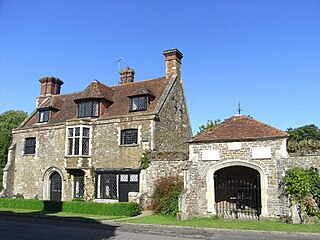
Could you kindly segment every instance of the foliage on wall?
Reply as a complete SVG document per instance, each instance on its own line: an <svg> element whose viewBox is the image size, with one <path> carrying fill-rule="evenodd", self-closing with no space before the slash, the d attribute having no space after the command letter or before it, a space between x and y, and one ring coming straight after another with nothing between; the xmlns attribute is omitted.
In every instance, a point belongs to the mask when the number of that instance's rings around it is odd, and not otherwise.
<svg viewBox="0 0 320 240"><path fill-rule="evenodd" d="M141 169L147 169L149 166L151 162L150 160L147 152L144 152L141 156L139 160Z"/></svg>
<svg viewBox="0 0 320 240"><path fill-rule="evenodd" d="M320 174L318 169L312 167L309 169L304 169L300 167L295 167L288 170L284 178L284 190L286 194L289 198L292 203L296 203L300 212L300 217L303 221L303 213L304 213L310 216L318 216L320 219L319 203L320 205Z"/></svg>

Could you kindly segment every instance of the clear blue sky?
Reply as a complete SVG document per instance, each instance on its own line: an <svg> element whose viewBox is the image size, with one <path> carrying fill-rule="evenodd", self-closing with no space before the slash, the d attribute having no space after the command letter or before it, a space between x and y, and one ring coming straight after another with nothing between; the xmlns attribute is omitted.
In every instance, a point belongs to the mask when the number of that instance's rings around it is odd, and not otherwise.
<svg viewBox="0 0 320 240"><path fill-rule="evenodd" d="M100 0L0 0L0 113L9 110L23 110L31 113L35 106L35 100L40 92L39 78L45 76L56 76L63 80L62 93L81 91L93 80L97 79L108 85L116 85L119 79L117 60L123 56L122 67L129 66L136 70L135 80L144 80L165 75L165 65L162 53L164 49L177 48L184 53L182 71L186 97L194 134L198 131L198 126L210 119L226 119L236 114L237 104L240 100L244 114L283 130L312 123L320 126L320 0L199 0L157 0L106 1Z"/></svg>

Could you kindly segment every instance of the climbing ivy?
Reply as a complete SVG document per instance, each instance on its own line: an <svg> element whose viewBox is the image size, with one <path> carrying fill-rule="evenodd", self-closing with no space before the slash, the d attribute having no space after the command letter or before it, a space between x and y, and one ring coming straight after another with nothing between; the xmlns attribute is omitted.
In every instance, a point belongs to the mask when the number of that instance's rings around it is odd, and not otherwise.
<svg viewBox="0 0 320 240"><path fill-rule="evenodd" d="M141 156L139 160L141 169L147 169L149 166L151 162L148 156L148 153L146 152L144 152Z"/></svg>

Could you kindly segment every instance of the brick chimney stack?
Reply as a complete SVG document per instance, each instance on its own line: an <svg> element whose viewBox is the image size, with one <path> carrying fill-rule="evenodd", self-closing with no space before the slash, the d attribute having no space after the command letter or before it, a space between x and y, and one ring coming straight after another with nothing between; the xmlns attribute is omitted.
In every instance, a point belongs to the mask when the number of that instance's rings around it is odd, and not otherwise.
<svg viewBox="0 0 320 240"><path fill-rule="evenodd" d="M120 73L120 82L118 83L122 84L127 83L134 82L134 76L135 72L132 68L128 67L127 67L118 73Z"/></svg>
<svg viewBox="0 0 320 240"><path fill-rule="evenodd" d="M181 60L183 57L183 55L178 49L174 48L173 49L167 50L166 49L163 53L165 57L166 65L166 78L169 79L170 79L172 75L177 74L181 74Z"/></svg>
<svg viewBox="0 0 320 240"><path fill-rule="evenodd" d="M41 87L40 96L42 97L50 95L56 95L60 94L61 86L63 83L64 82L59 79L54 77L50 76L48 77L44 77L39 79L40 84L41 82Z"/></svg>

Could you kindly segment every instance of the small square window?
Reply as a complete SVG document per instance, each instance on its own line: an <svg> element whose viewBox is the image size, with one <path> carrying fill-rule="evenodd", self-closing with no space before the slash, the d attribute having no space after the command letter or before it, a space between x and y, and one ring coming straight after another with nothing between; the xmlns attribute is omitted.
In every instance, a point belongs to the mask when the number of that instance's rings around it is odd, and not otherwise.
<svg viewBox="0 0 320 240"><path fill-rule="evenodd" d="M34 137L30 138L26 138L25 140L25 143L24 154L35 154L36 142L36 138Z"/></svg>
<svg viewBox="0 0 320 240"><path fill-rule="evenodd" d="M44 122L48 122L50 117L50 110L42 110L40 111L39 112L39 121L37 122L41 123Z"/></svg>
<svg viewBox="0 0 320 240"><path fill-rule="evenodd" d="M78 116L79 118L86 117L99 117L100 113L100 101L96 100L90 100L86 101L83 101L78 103Z"/></svg>
<svg viewBox="0 0 320 240"><path fill-rule="evenodd" d="M131 98L131 102L130 111L137 111L146 110L148 105L148 96L136 96Z"/></svg>
<svg viewBox="0 0 320 240"><path fill-rule="evenodd" d="M127 130L122 130L121 133L121 145L137 144L138 142L138 129L125 129Z"/></svg>
<svg viewBox="0 0 320 240"><path fill-rule="evenodd" d="M137 174L131 174L130 177L130 182L138 182L139 179L139 175Z"/></svg>

